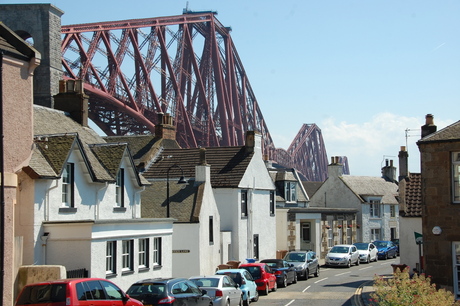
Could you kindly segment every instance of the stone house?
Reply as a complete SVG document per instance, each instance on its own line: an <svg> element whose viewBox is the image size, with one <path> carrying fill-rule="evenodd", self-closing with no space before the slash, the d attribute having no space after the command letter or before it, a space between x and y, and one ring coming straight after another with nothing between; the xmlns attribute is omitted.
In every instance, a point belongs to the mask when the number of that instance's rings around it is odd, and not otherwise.
<svg viewBox="0 0 460 306"><path fill-rule="evenodd" d="M353 243L358 241L369 242L376 240L389 240L399 237L397 190L398 186L394 177L395 169L391 163L386 165L382 170L383 177L357 176L343 175L341 164L337 162L338 158L332 157L331 162L328 166L328 177L310 199L310 208L352 209L356 211L356 221L351 219L351 215L340 212L327 216L323 223L324 227L338 231L327 233L328 245L339 243Z"/></svg>
<svg viewBox="0 0 460 306"><path fill-rule="evenodd" d="M433 123L433 115L427 115L427 122L422 128L422 137L417 143L421 156L422 223L424 266L424 272L432 276L432 281L438 285L454 292L457 299L460 299L460 232L457 218L460 214L460 120L438 131Z"/></svg>
<svg viewBox="0 0 460 306"><path fill-rule="evenodd" d="M138 173L126 143L108 143L87 125L87 96L83 93L81 85L71 82L61 87L64 91L54 97L55 105L67 112L40 106L34 105L34 149L29 163L23 167L23 172L19 177L21 189L15 215L16 221L15 230L18 236L23 236L23 265L63 265L68 272L79 269L86 270L89 277L98 277L111 279L125 290L139 278L158 277L170 277L172 269L170 254L172 246L172 224L171 220L141 219L141 194L148 182Z"/></svg>
<svg viewBox="0 0 460 306"><path fill-rule="evenodd" d="M22 167L28 164L32 154L33 134L33 82L35 69L41 62L41 54L23 40L1 21L0 24L0 93L1 120L0 125L2 138L1 143L2 157L0 161L1 184L2 206L0 215L2 230L0 259L1 257L2 283L2 300L4 305L13 305L15 298L15 282L18 269L21 264L21 256L20 247L23 240L15 233L15 224L19 221L14 219L15 207L19 204L18 193L21 187L18 179L21 175Z"/></svg>

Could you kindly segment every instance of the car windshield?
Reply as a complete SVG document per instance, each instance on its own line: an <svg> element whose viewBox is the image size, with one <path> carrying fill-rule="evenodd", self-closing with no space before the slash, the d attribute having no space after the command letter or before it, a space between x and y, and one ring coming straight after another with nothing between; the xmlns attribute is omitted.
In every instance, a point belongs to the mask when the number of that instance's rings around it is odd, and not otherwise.
<svg viewBox="0 0 460 306"><path fill-rule="evenodd" d="M246 270L251 274L254 279L258 279L261 278L261 270L259 266L247 266L243 267L240 267Z"/></svg>
<svg viewBox="0 0 460 306"><path fill-rule="evenodd" d="M330 251L330 253L348 253L349 251L349 247L343 246L334 246Z"/></svg>
<svg viewBox="0 0 460 306"><path fill-rule="evenodd" d="M368 250L368 244L366 243L355 243L354 245L356 246L358 250Z"/></svg>
<svg viewBox="0 0 460 306"><path fill-rule="evenodd" d="M378 241L374 242L374 245L378 248L383 248L387 247L387 243L385 242Z"/></svg>
<svg viewBox="0 0 460 306"><path fill-rule="evenodd" d="M219 279L217 278L198 278L196 279L190 279L199 287L218 287L219 283Z"/></svg>
<svg viewBox="0 0 460 306"><path fill-rule="evenodd" d="M221 272L217 274L221 274L229 276L236 284L237 284L241 286L242 284L242 277L240 273L234 272Z"/></svg>
<svg viewBox="0 0 460 306"><path fill-rule="evenodd" d="M279 263L273 262L264 262L271 268L277 268L282 266L280 261Z"/></svg>
<svg viewBox="0 0 460 306"><path fill-rule="evenodd" d="M156 295L160 297L165 296L166 296L166 285L162 283L142 283L138 284L134 284L128 289L127 294L134 297L144 295Z"/></svg>
<svg viewBox="0 0 460 306"><path fill-rule="evenodd" d="M286 261L293 261L300 262L304 262L306 257L306 254L302 253L288 253L285 258Z"/></svg>

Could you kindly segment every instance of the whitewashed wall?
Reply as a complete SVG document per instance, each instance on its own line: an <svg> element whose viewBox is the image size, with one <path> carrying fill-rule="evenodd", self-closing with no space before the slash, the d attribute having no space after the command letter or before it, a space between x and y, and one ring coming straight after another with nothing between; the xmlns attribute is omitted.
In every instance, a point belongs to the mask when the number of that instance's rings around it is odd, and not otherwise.
<svg viewBox="0 0 460 306"><path fill-rule="evenodd" d="M416 263L420 263L419 254L419 248L415 241L415 236L414 232L422 234L422 218L401 218L399 223L400 229L400 263L405 264L409 266L411 270L416 267Z"/></svg>

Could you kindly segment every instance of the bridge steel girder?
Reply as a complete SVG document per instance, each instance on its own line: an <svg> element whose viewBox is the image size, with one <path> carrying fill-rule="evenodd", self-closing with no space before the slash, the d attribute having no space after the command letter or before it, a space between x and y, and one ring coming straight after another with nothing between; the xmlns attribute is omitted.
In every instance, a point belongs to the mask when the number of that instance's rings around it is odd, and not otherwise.
<svg viewBox="0 0 460 306"><path fill-rule="evenodd" d="M249 130L259 131L262 135L262 152L282 165L296 168L310 180L323 180L327 172L327 158L319 129L314 124L300 132L287 151L275 147L258 103L230 34L231 30L220 23L212 12L197 12L174 16L61 26L63 38L61 47L64 78L81 79L85 82L85 92L90 95L89 116L107 135L132 135L153 133L158 120L157 113L168 113L173 117L177 132L176 140L184 148L244 145L245 132Z"/></svg>

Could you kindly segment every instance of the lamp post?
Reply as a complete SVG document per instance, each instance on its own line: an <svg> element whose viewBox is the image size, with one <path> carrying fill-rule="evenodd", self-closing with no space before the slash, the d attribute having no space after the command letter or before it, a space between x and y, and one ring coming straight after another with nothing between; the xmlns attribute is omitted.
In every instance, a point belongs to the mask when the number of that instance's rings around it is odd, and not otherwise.
<svg viewBox="0 0 460 306"><path fill-rule="evenodd" d="M170 166L167 171L167 216L165 217L169 218L170 216L170 196L169 177L169 173L172 168L176 167L180 169L182 174L177 183L178 184L185 184L187 183L184 177L184 172L182 168L179 165L175 164L171 166Z"/></svg>

